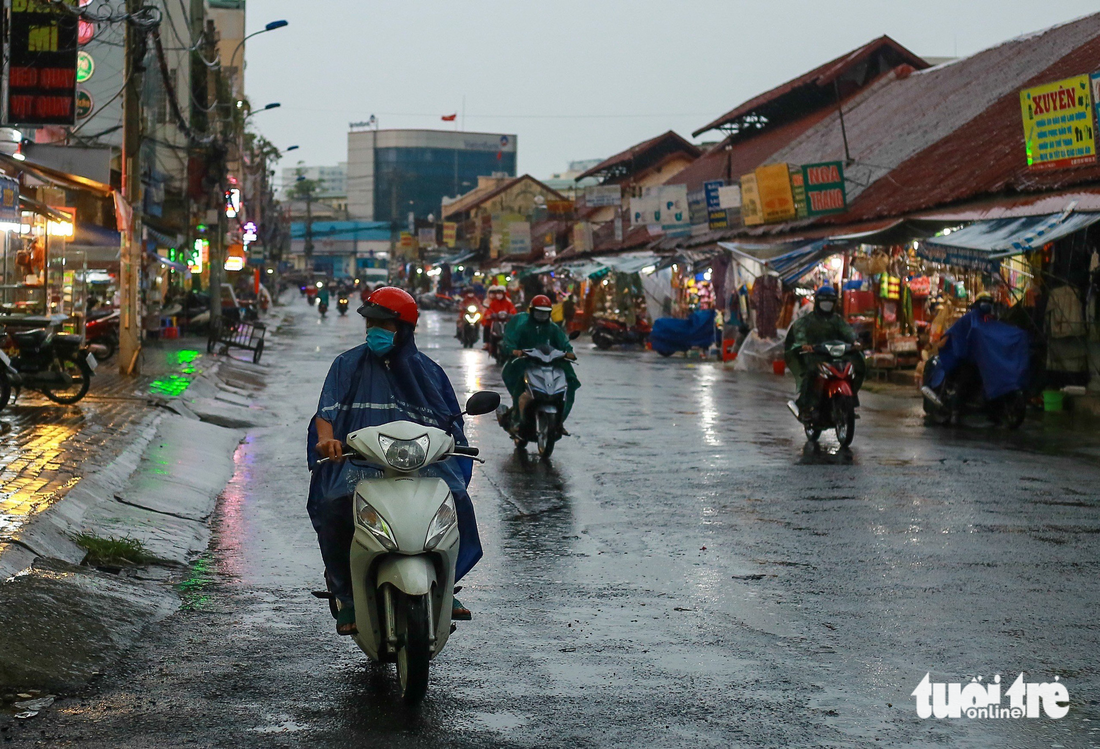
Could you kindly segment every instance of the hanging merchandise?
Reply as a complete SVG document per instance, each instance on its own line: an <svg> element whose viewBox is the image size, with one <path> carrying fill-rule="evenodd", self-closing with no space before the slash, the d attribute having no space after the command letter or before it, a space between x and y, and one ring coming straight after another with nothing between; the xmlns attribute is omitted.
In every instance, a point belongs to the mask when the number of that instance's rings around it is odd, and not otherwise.
<svg viewBox="0 0 1100 749"><path fill-rule="evenodd" d="M931 279L927 276L915 276L909 280L909 288L913 295L919 297L924 297L929 295L931 290Z"/></svg>

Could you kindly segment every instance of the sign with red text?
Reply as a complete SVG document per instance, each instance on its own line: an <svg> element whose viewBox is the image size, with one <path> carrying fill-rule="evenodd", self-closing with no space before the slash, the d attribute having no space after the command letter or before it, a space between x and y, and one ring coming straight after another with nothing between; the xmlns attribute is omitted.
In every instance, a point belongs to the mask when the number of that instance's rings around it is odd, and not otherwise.
<svg viewBox="0 0 1100 749"><path fill-rule="evenodd" d="M1025 140L1025 152L1029 169L1039 171L1096 163L1096 138L1092 107L1092 94L1088 74L1075 77L1022 90L1020 98Z"/></svg>
<svg viewBox="0 0 1100 749"><path fill-rule="evenodd" d="M807 215L811 217L843 212L847 207L843 163L838 161L802 165L802 181L807 211Z"/></svg>
<svg viewBox="0 0 1100 749"><path fill-rule="evenodd" d="M12 0L8 32L9 58L7 69L8 96L6 121L11 124L32 125L74 125L76 117L75 97L76 93L78 32L77 0L60 0L60 4L71 6L69 10L55 7L41 0Z"/></svg>

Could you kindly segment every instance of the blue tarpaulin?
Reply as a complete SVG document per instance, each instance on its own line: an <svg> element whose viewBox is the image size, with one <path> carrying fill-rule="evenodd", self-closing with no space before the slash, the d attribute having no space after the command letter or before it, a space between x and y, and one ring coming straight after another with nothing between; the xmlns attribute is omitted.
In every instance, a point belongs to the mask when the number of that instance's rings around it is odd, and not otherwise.
<svg viewBox="0 0 1100 749"><path fill-rule="evenodd" d="M988 400L996 399L1017 390L1023 390L1027 385L1029 365L1029 337L1024 330L996 320L981 321L976 311L971 311L958 320L947 332L948 340L941 350L939 364L931 379L931 387L938 388L946 376L952 372L964 361L972 361L977 367L981 376L984 396Z"/></svg>
<svg viewBox="0 0 1100 749"><path fill-rule="evenodd" d="M1061 213L1049 215L979 221L957 231L924 240L918 249L918 255L926 260L989 272L997 272L1002 258L1024 253L1083 229L1100 220L1100 213Z"/></svg>
<svg viewBox="0 0 1100 749"><path fill-rule="evenodd" d="M688 319L660 318L655 321L650 336L650 340L653 350L666 355L696 347L710 347L714 343L716 314L714 310L700 310L693 313Z"/></svg>

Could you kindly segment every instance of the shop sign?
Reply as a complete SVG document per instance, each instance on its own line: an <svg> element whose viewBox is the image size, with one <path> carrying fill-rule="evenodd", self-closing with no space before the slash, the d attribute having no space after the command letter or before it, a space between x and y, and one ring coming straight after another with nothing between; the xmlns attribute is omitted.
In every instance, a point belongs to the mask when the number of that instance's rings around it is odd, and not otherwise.
<svg viewBox="0 0 1100 749"><path fill-rule="evenodd" d="M0 221L12 223L19 223L21 219L19 207L19 185L18 181L12 178L4 176L0 176Z"/></svg>
<svg viewBox="0 0 1100 749"><path fill-rule="evenodd" d="M586 221L578 221L573 226L573 243L576 252L583 253L591 251L593 243L592 240L592 228L590 223Z"/></svg>
<svg viewBox="0 0 1100 749"><path fill-rule="evenodd" d="M1096 143L1092 93L1089 75L1079 76L1022 90L1020 99L1025 139L1025 151L1029 169L1037 171L1095 163L1096 159Z"/></svg>
<svg viewBox="0 0 1100 749"><path fill-rule="evenodd" d="M83 83L89 80L93 77L95 70L95 63L93 57L87 51L81 50L77 54L77 58L76 79L77 83Z"/></svg>
<svg viewBox="0 0 1100 749"><path fill-rule="evenodd" d="M1096 112L1096 122L1099 127L1100 125L1100 71L1091 73L1090 80L1093 104Z"/></svg>
<svg viewBox="0 0 1100 749"><path fill-rule="evenodd" d="M584 189L585 203L586 207L616 207L621 205L621 185L604 185L587 187Z"/></svg>
<svg viewBox="0 0 1100 749"><path fill-rule="evenodd" d="M429 228L420 228L418 231L418 241L420 246L425 247L435 246L436 240L436 236L435 227Z"/></svg>
<svg viewBox="0 0 1100 749"><path fill-rule="evenodd" d="M10 6L8 72L8 121L13 124L40 125L75 125L75 107L78 31L77 0L61 0L62 4L72 7L62 11L38 0L14 0Z"/></svg>
<svg viewBox="0 0 1100 749"><path fill-rule="evenodd" d="M803 165L801 169L805 192L808 215L812 217L843 212L847 207L843 163L838 161Z"/></svg>
<svg viewBox="0 0 1100 749"><path fill-rule="evenodd" d="M531 251L531 228L530 223L523 221L516 221L508 224L507 229L509 242L507 250L507 254L515 255L518 254L529 254Z"/></svg>
<svg viewBox="0 0 1100 749"><path fill-rule="evenodd" d="M94 108L94 100L90 93L81 88L77 91L76 100L76 117L79 119L86 119L92 112Z"/></svg>
<svg viewBox="0 0 1100 749"><path fill-rule="evenodd" d="M725 210L734 209L740 209L742 204L741 197L741 188L739 184L726 185L718 189L719 207Z"/></svg>
<svg viewBox="0 0 1100 749"><path fill-rule="evenodd" d="M80 19L78 23L78 43L82 46L87 44L93 40L96 31L96 27L94 23L84 19Z"/></svg>
<svg viewBox="0 0 1100 749"><path fill-rule="evenodd" d="M446 246L450 248L455 247L457 239L457 223L453 222L443 222L443 241Z"/></svg>
<svg viewBox="0 0 1100 749"><path fill-rule="evenodd" d="M724 229L729 227L728 215L721 205L719 191L725 184L724 180L713 180L703 183L707 212L707 221L709 229Z"/></svg>
<svg viewBox="0 0 1100 749"><path fill-rule="evenodd" d="M400 247L404 250L409 250L413 249L415 245L415 241L412 235L407 232L400 232Z"/></svg>
<svg viewBox="0 0 1100 749"><path fill-rule="evenodd" d="M791 185L789 168L786 162L759 167L755 170L758 194L765 224L788 221L796 218L797 214Z"/></svg>
<svg viewBox="0 0 1100 749"><path fill-rule="evenodd" d="M191 250L187 255L187 263L189 270L193 273L201 273L204 266L204 261L208 256L208 241L201 239L196 239Z"/></svg>
<svg viewBox="0 0 1100 749"><path fill-rule="evenodd" d="M807 218L808 214L806 194L802 169L797 165L789 165L789 175L797 219L802 219Z"/></svg>
<svg viewBox="0 0 1100 749"><path fill-rule="evenodd" d="M641 198L631 198L631 225L659 226L662 232L668 236L689 236L691 231L690 217L686 185L663 185L645 188Z"/></svg>
<svg viewBox="0 0 1100 749"><path fill-rule="evenodd" d="M559 201L548 201L546 203L548 214L552 216L570 216L573 212L573 202L568 200L561 200Z"/></svg>
<svg viewBox="0 0 1100 749"><path fill-rule="evenodd" d="M741 176L741 195L742 201L741 206L742 220L745 226L759 225L764 223L764 218L758 190L757 177L754 172Z"/></svg>

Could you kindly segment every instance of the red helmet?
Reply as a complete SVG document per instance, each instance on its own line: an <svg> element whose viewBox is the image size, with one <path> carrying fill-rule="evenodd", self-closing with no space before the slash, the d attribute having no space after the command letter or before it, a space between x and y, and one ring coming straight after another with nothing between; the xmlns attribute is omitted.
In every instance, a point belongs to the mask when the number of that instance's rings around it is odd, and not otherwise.
<svg viewBox="0 0 1100 749"><path fill-rule="evenodd" d="M367 319L392 320L398 320L413 325L417 323L419 315L417 302L410 294L398 288L392 287L380 287L371 293L364 304L358 309L358 313Z"/></svg>
<svg viewBox="0 0 1100 749"><path fill-rule="evenodd" d="M539 308L543 308L547 310L552 310L552 303L548 296L540 294L534 297L531 302L530 306L532 309Z"/></svg>

